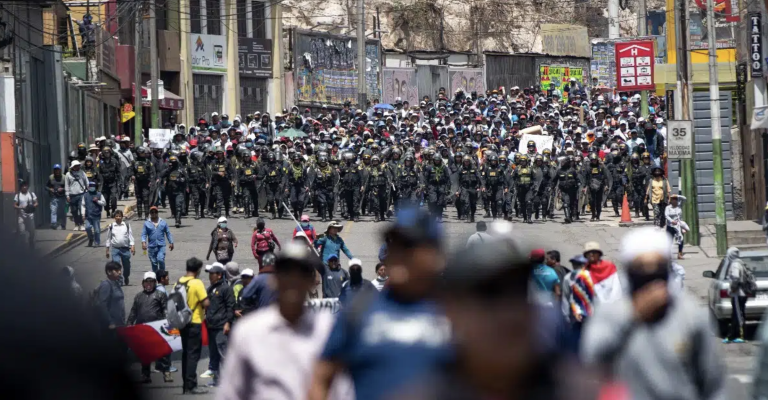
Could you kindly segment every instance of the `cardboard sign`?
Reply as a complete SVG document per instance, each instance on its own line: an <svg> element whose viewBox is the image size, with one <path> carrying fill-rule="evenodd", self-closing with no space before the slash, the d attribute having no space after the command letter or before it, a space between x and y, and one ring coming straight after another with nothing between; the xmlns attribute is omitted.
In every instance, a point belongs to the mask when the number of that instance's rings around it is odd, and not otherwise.
<svg viewBox="0 0 768 400"><path fill-rule="evenodd" d="M162 149L168 146L172 139L173 135L173 130L169 129L149 129L149 136L150 148L154 149L157 148Z"/></svg>
<svg viewBox="0 0 768 400"><path fill-rule="evenodd" d="M324 311L329 312L333 314L337 314L341 309L341 304L338 298L328 298L326 299L313 299L306 301L305 305L313 311L318 312Z"/></svg>
<svg viewBox="0 0 768 400"><path fill-rule="evenodd" d="M533 140L536 144L536 149L539 154L543 154L543 150L546 148L551 150L553 145L553 136L543 135L529 134L525 133L522 137L519 143L519 152L525 154L527 153L527 142Z"/></svg>

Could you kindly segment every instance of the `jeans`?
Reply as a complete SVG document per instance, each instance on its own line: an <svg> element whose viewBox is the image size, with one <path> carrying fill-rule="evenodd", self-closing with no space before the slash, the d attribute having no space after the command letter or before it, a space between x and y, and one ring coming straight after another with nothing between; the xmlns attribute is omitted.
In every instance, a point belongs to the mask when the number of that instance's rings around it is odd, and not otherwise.
<svg viewBox="0 0 768 400"><path fill-rule="evenodd" d="M66 199L63 197L52 197L51 202L50 208L51 212L51 226L55 227L59 225L64 229L66 229L66 224L67 220L65 211Z"/></svg>
<svg viewBox="0 0 768 400"><path fill-rule="evenodd" d="M97 246L101 244L100 239L101 230L100 227L100 216L95 217L86 217L85 226L86 232L88 236L89 241L94 241Z"/></svg>
<svg viewBox="0 0 768 400"><path fill-rule="evenodd" d="M74 224L77 226L83 225L83 217L81 214L81 205L80 205L82 198L83 194L76 195L71 195L69 205L71 213L73 217Z"/></svg>
<svg viewBox="0 0 768 400"><path fill-rule="evenodd" d="M35 232L35 227L34 214L25 214L20 212L18 215L18 231L24 238L29 244L30 248L34 248Z"/></svg>
<svg viewBox="0 0 768 400"><path fill-rule="evenodd" d="M130 247L118 248L113 247L111 250L111 255L112 261L116 262L121 264L123 268L123 275L126 279L130 277L131 265L131 256Z"/></svg>
<svg viewBox="0 0 768 400"><path fill-rule="evenodd" d="M731 297L732 313L729 333L727 338L731 340L738 339L744 339L744 326L746 322L745 317L745 307L747 300L746 296Z"/></svg>
<svg viewBox="0 0 768 400"><path fill-rule="evenodd" d="M182 343L182 366L183 388L184 392L194 389L197 385L197 365L201 355L202 345L202 324L190 323L180 331Z"/></svg>
<svg viewBox="0 0 768 400"><path fill-rule="evenodd" d="M152 271L156 272L159 270L165 270L165 257L166 251L165 246L153 246L148 248L148 256L152 267Z"/></svg>
<svg viewBox="0 0 768 400"><path fill-rule="evenodd" d="M222 328L208 328L208 343L210 358L210 368L214 375L214 383L218 383L220 367L223 363L228 339L224 333Z"/></svg>

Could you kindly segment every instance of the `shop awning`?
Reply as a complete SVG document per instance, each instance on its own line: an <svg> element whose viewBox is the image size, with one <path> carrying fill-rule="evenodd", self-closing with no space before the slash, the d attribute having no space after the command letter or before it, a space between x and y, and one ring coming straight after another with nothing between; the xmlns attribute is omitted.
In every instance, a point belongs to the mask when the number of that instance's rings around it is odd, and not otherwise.
<svg viewBox="0 0 768 400"><path fill-rule="evenodd" d="M184 109L185 103L183 98L171 92L167 88L164 91L164 98L159 100L159 108L169 110L180 110ZM149 92L147 87L142 86L142 107L151 107L151 101L146 98Z"/></svg>

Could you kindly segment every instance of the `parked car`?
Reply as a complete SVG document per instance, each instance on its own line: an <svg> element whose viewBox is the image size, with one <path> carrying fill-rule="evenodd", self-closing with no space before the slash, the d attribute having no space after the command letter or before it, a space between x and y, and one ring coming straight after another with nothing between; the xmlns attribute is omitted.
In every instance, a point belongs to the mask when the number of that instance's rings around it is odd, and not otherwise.
<svg viewBox="0 0 768 400"><path fill-rule="evenodd" d="M740 258L747 268L752 271L757 282L758 291L756 296L748 299L746 305L746 321L760 321L768 306L768 250L757 250L755 251L740 251ZM708 305L713 318L717 323L719 334L724 336L727 332L732 312L731 301L729 291L730 283L728 278L728 272L723 258L715 272L710 270L702 272L704 277L713 279L708 290Z"/></svg>

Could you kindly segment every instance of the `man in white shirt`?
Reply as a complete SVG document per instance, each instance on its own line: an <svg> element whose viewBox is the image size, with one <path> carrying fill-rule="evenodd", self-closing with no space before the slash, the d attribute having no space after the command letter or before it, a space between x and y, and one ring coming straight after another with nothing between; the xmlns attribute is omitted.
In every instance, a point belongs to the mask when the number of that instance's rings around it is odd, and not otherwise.
<svg viewBox="0 0 768 400"><path fill-rule="evenodd" d="M128 285L131 268L131 255L135 255L135 243L131 226L123 220L123 212L117 209L114 214L114 221L109 227L107 231L106 246L106 258L123 265L123 273L124 285Z"/></svg>
<svg viewBox="0 0 768 400"><path fill-rule="evenodd" d="M477 232L473 234L468 238L467 242L466 247L469 248L477 244L479 244L492 239L491 235L487 233L487 226L485 221L479 221L476 225Z"/></svg>
<svg viewBox="0 0 768 400"><path fill-rule="evenodd" d="M28 184L25 180L20 183L20 192L15 195L14 200L14 207L17 211L18 215L18 232L28 241L30 248L34 248L35 231L34 212L38 205L38 201L37 197L33 192L29 191Z"/></svg>

